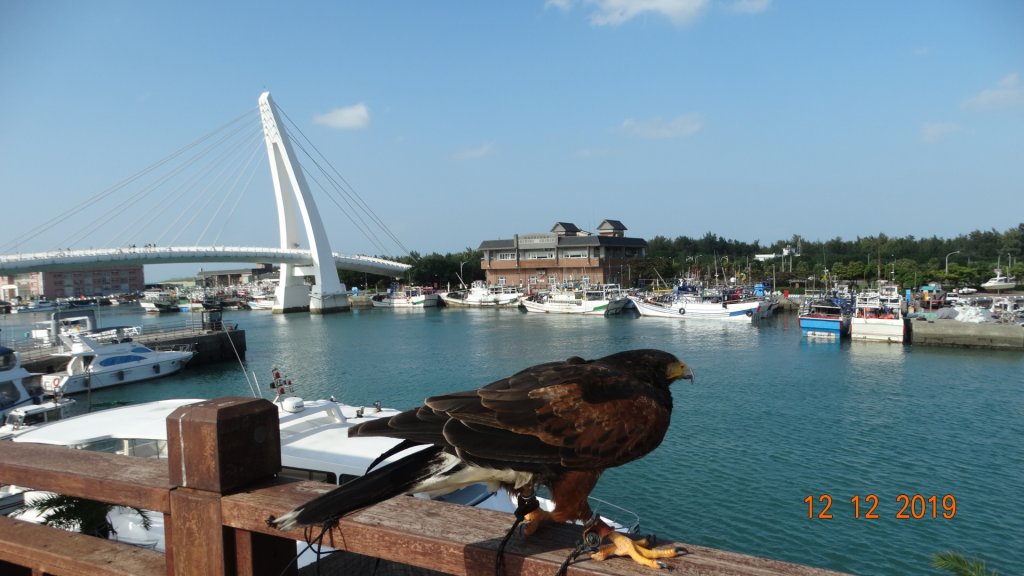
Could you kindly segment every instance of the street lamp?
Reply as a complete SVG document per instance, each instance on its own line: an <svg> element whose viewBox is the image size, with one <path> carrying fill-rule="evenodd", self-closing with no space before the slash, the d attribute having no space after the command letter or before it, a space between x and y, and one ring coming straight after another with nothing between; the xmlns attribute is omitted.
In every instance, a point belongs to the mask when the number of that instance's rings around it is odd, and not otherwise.
<svg viewBox="0 0 1024 576"><path fill-rule="evenodd" d="M948 269L949 257L952 255L960 253L959 249L946 255L945 260L945 273L948 277Z"/></svg>

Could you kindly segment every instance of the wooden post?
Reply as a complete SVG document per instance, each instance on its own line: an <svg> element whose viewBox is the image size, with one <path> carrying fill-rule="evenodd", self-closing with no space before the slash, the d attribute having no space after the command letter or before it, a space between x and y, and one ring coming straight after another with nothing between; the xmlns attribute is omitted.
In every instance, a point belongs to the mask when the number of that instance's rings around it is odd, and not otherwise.
<svg viewBox="0 0 1024 576"><path fill-rule="evenodd" d="M168 576L228 576L232 574L295 574L294 568L284 571L297 550L292 540L223 529L221 497L271 477L281 469L279 417L276 406L263 399L228 397L201 402L178 408L167 418L169 479L171 484L169 529L165 532Z"/></svg>

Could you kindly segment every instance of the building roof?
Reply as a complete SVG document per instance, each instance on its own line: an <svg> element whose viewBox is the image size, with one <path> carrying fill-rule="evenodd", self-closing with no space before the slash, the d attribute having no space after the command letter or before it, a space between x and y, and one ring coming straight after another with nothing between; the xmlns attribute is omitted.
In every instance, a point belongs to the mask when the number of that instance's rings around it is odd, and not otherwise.
<svg viewBox="0 0 1024 576"><path fill-rule="evenodd" d="M643 238L600 236L566 236L557 238L557 246L598 246L645 247L649 244ZM479 245L478 250L516 250L516 243L514 239L505 239L503 240L485 240Z"/></svg>
<svg viewBox="0 0 1024 576"><path fill-rule="evenodd" d="M558 233L569 234L573 234L581 232L581 229L576 226L575 224L566 222L556 222L554 226L552 227L551 232Z"/></svg>
<svg viewBox="0 0 1024 576"><path fill-rule="evenodd" d="M609 230L624 231L628 229L618 220L605 219L598 227L599 231L605 230Z"/></svg>

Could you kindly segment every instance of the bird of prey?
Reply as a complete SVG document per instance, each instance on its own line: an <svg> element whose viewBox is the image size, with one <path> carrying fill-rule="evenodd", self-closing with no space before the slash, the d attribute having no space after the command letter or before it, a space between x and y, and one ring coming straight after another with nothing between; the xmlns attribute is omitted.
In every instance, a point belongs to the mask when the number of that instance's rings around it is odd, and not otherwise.
<svg viewBox="0 0 1024 576"><path fill-rule="evenodd" d="M658 447L669 427L672 403L669 385L677 379L693 379L691 368L672 354L651 348L621 352L589 361L576 356L563 361L539 364L477 389L427 398L421 407L351 427L349 437L381 436L403 440L372 464L367 474L324 494L271 522L283 531L306 525L331 526L346 514L404 493L425 493L436 497L475 483L487 483L493 491L501 487L518 496L526 524L523 532L529 536L546 522L586 521L585 535L599 542L606 538L611 542L592 556L597 559L627 555L642 564L655 568L664 566L655 559L676 556L678 549L651 549L615 531L591 511L587 499L604 470L640 458ZM548 488L555 508L549 512L535 507L535 491L541 484ZM422 448L378 468L380 461L417 446Z"/></svg>

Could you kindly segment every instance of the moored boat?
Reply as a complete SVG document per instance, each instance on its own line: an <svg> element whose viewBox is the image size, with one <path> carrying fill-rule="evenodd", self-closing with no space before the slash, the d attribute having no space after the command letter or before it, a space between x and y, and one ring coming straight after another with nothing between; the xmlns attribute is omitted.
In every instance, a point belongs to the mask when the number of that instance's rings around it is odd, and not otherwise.
<svg viewBox="0 0 1024 576"><path fill-rule="evenodd" d="M850 321L850 337L855 340L866 340L878 342L891 342L902 345L906 338L906 325L903 318L903 302L900 296L899 286L882 281L879 285L877 291L865 292L858 294L853 317Z"/></svg>
<svg viewBox="0 0 1024 576"><path fill-rule="evenodd" d="M1017 283L1016 277L1004 275L1002 269L998 268L994 269L995 276L991 278L987 281L981 284L981 288L987 291L994 291L999 292L1003 290L1011 290L1015 288Z"/></svg>
<svg viewBox="0 0 1024 576"><path fill-rule="evenodd" d="M753 318L762 316L762 307L768 306L762 298L745 295L742 290L732 289L720 290L708 289L692 291L675 291L671 294L655 298L645 298L630 296L641 316L682 319L723 320L729 321L750 322Z"/></svg>
<svg viewBox="0 0 1024 576"><path fill-rule="evenodd" d="M6 422L13 415L17 416L13 422L32 423L39 421L40 417L45 420L49 418L48 410L60 410L74 401L60 397L50 400L44 400L44 392L37 379L38 375L31 373L21 365L20 354L12 349L0 346L0 421Z"/></svg>
<svg viewBox="0 0 1024 576"><path fill-rule="evenodd" d="M413 286L402 288L396 283L392 283L387 293L375 295L371 299L371 303L374 308L415 308L436 307L441 300L440 295L428 292L422 288Z"/></svg>
<svg viewBox="0 0 1024 576"><path fill-rule="evenodd" d="M17 313L35 313L54 312L68 308L67 302L49 300L44 298L31 301L13 308L12 312Z"/></svg>
<svg viewBox="0 0 1024 576"><path fill-rule="evenodd" d="M808 302L805 309L798 317L798 322L803 336L810 338L821 338L838 340L850 336L851 322L851 313L842 301L831 298L813 300Z"/></svg>
<svg viewBox="0 0 1024 576"><path fill-rule="evenodd" d="M448 306L461 307L510 307L517 306L522 294L517 288L509 286L489 286L483 281L478 280L472 282L471 286L467 289L452 291L440 295L443 302Z"/></svg>
<svg viewBox="0 0 1024 576"><path fill-rule="evenodd" d="M57 395L78 393L101 388L132 383L164 376L178 372L192 359L194 352L187 346L176 345L166 349L153 350L124 336L125 328L110 328L97 333L85 334L62 334L61 339L70 351L62 354L70 358L64 371L41 376L42 389L48 394Z"/></svg>
<svg viewBox="0 0 1024 576"><path fill-rule="evenodd" d="M143 309L148 313L180 312L177 294L172 292L159 290L150 290L144 292L142 297L139 301Z"/></svg>
<svg viewBox="0 0 1024 576"><path fill-rule="evenodd" d="M594 315L610 315L617 314L623 310L629 301L625 293L616 285L609 284L601 286L582 286L577 288L563 289L535 294L520 300L520 307L528 312L539 313Z"/></svg>

